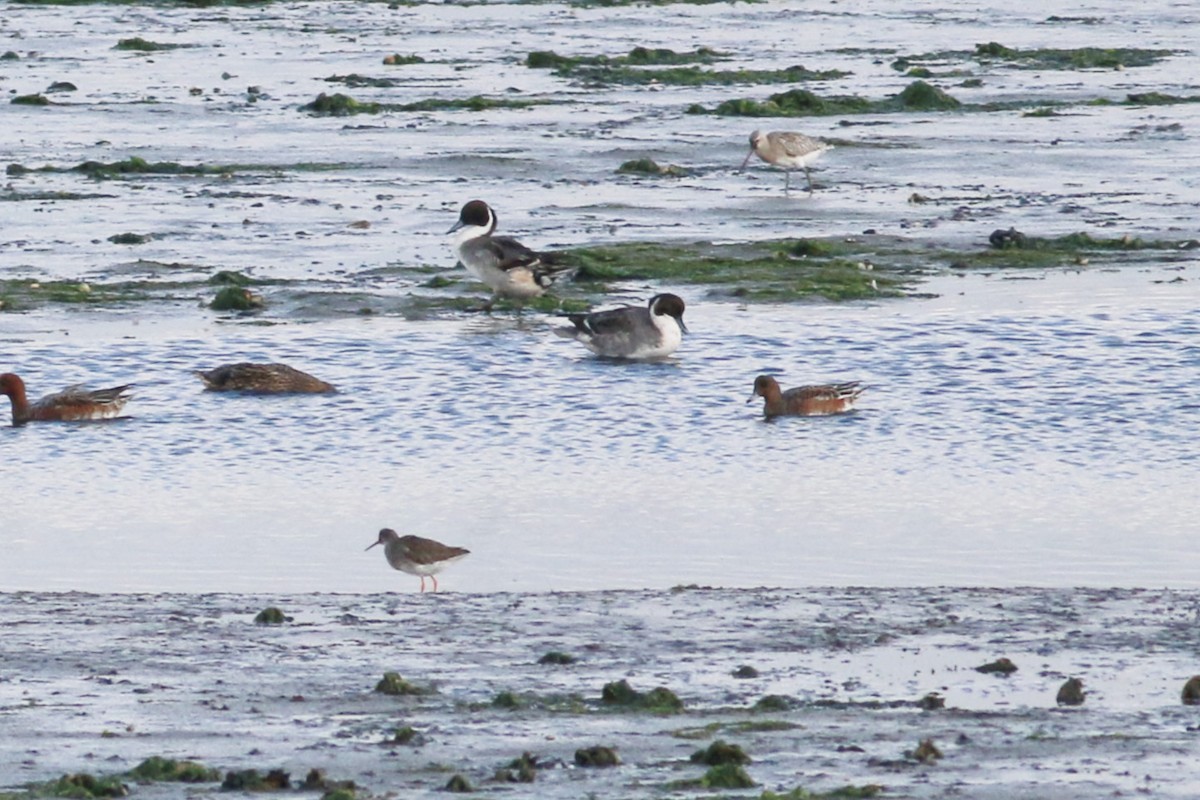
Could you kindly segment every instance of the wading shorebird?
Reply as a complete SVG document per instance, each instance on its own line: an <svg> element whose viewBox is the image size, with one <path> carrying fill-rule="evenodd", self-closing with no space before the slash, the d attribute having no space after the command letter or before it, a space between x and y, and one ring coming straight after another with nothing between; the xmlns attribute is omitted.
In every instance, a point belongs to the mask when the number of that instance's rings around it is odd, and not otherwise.
<svg viewBox="0 0 1200 800"><path fill-rule="evenodd" d="M317 393L336 392L335 387L311 375L281 363L258 363L243 362L223 365L207 371L195 371L196 375L204 382L206 390L265 394L298 393Z"/></svg>
<svg viewBox="0 0 1200 800"><path fill-rule="evenodd" d="M766 133L756 130L749 136L750 150L739 170L744 170L752 156L756 154L765 162L783 168L785 172L785 193L790 192L790 171L798 167L803 168L806 176L809 195L814 192L808 165L834 146L819 139L795 132L774 131Z"/></svg>
<svg viewBox="0 0 1200 800"><path fill-rule="evenodd" d="M132 384L97 390L87 390L77 384L58 393L45 396L33 403L28 402L24 381L14 373L0 374L0 393L8 395L12 409L12 424L16 426L31 421L63 421L104 419L118 416L129 398L126 392L131 388Z"/></svg>
<svg viewBox="0 0 1200 800"><path fill-rule="evenodd" d="M367 548L366 551L380 544L385 546L385 557L392 567L403 572L419 576L421 580L421 592L425 592L425 577L430 577L433 582L433 592L438 590L437 574L450 564L462 559L471 552L467 549L445 545L437 541L413 535L399 536L393 529L385 528L379 531L378 540Z"/></svg>
<svg viewBox="0 0 1200 800"><path fill-rule="evenodd" d="M864 390L859 381L832 384L803 386L783 391L774 377L760 374L755 380L752 394L746 402L753 402L758 395L764 398L764 416L768 419L784 415L815 416L836 414L848 411Z"/></svg>
<svg viewBox="0 0 1200 800"><path fill-rule="evenodd" d="M662 358L671 354L678 348L687 329L683 321L684 301L676 295L664 292L651 298L646 307L627 307L596 312L567 314L574 327L561 327L553 330L557 335L577 340L598 355L611 358L643 360Z"/></svg>
<svg viewBox="0 0 1200 800"><path fill-rule="evenodd" d="M458 221L446 232L453 235L452 244L459 260L472 275L492 289L493 296L480 310L489 310L499 297L508 297L520 302L541 296L568 267L554 263L552 256L535 252L511 237L493 235L497 225L497 217L489 205L482 200L473 200L463 205Z"/></svg>

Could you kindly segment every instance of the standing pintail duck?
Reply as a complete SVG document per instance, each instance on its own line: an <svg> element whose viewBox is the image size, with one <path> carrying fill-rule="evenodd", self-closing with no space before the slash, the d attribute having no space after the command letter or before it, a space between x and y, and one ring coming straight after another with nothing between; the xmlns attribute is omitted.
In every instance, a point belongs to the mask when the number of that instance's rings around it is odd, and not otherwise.
<svg viewBox="0 0 1200 800"><path fill-rule="evenodd" d="M784 415L815 416L836 414L848 411L864 390L859 381L832 384L803 386L783 391L774 377L760 374L755 380L752 394L746 401L751 403L757 395L764 398L764 416L768 419Z"/></svg>
<svg viewBox="0 0 1200 800"><path fill-rule="evenodd" d="M67 421L104 419L118 416L130 397L126 392L131 388L132 384L97 390L87 390L77 385L55 394L48 395L33 403L28 402L24 381L14 373L0 374L0 392L10 397L12 411L12 424L16 426L32 421Z"/></svg>
<svg viewBox="0 0 1200 800"><path fill-rule="evenodd" d="M597 355L610 358L642 360L663 358L673 353L681 343L683 334L688 330L683 320L685 305L683 300L675 294L663 293L651 298L646 307L628 307L589 313L576 313L566 315L574 327L555 328L556 335L577 340Z"/></svg>
<svg viewBox="0 0 1200 800"><path fill-rule="evenodd" d="M492 289L494 296L481 308L488 311L499 297L506 297L521 301L541 296L568 267L553 263L552 256L535 252L511 237L493 235L497 225L497 217L489 205L482 200L472 200L462 207L458 221L446 232L454 235L452 241L458 259L471 274Z"/></svg>
<svg viewBox="0 0 1200 800"><path fill-rule="evenodd" d="M207 391L226 391L267 394L292 393L317 393L336 392L335 387L311 375L281 363L255 363L243 362L223 365L208 371L195 371L196 375L203 381Z"/></svg>
<svg viewBox="0 0 1200 800"><path fill-rule="evenodd" d="M790 170L799 167L804 169L808 185L809 195L814 192L808 165L834 146L819 139L795 132L772 131L765 134L757 130L749 136L750 150L740 168L744 170L751 157L756 154L765 162L781 167L785 170L785 193L790 192Z"/></svg>
<svg viewBox="0 0 1200 800"><path fill-rule="evenodd" d="M425 577L430 577L433 582L433 592L438 590L436 574L452 563L462 559L471 552L467 549L445 545L437 541L413 535L399 536L393 529L385 528L379 531L378 540L367 548L366 551L381 544L385 547L385 556L392 568L421 577L421 592L425 592Z"/></svg>

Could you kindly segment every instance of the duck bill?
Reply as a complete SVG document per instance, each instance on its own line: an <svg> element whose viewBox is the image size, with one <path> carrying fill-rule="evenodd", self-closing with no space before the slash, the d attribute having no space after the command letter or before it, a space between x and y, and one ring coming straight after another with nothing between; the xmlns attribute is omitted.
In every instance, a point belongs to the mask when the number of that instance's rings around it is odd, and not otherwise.
<svg viewBox="0 0 1200 800"><path fill-rule="evenodd" d="M752 393L747 399L745 402L748 404L754 402L757 396L757 393Z"/></svg>
<svg viewBox="0 0 1200 800"><path fill-rule="evenodd" d="M464 224L460 218L446 233L447 235L453 233L462 228Z"/></svg>
<svg viewBox="0 0 1200 800"><path fill-rule="evenodd" d="M680 328L683 333L691 333L681 317L680 319L679 317L678 322Z"/></svg>

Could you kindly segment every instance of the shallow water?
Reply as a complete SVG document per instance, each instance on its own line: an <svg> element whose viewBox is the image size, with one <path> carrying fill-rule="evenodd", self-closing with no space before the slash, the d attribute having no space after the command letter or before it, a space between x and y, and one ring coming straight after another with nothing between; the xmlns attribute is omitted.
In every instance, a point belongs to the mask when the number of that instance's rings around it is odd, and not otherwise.
<svg viewBox="0 0 1200 800"><path fill-rule="evenodd" d="M894 56L999 41L1011 47L1134 46L1180 50L1160 65L1116 71L983 70L981 89L947 88L962 100L1121 98L1130 91L1195 94L1194 10L1177 5L1043 4L1033 13L981 4L952 11L878 3L847 7L774 2L756 4L585 9L556 4L480 6L280 3L258 8L3 7L0 32L22 59L0 62L0 88L22 95L68 79L81 88L50 109L0 105L9 161L33 167L125 158L265 166L224 177L156 177L93 183L77 175L36 173L7 179L26 198L4 203L0 265L3 275L92 281L234 270L294 282L289 300L252 319L211 313L193 291L166 302L103 310L53 308L0 316L0 365L25 376L34 395L75 383L138 383L130 419L102 425L40 425L0 430L5 507L0 589L119 591L415 591L416 582L363 551L383 525L468 547L475 553L441 577L452 591L855 584L1200 586L1188 536L1194 529L1200 316L1194 259L1148 267L933 277L923 288L938 297L843 305L743 305L706 297L702 287L627 285L614 301L640 302L660 287L685 295L692 334L669 363L608 364L551 335L552 317L452 314L408 321L394 299L420 287L388 270L430 266L455 274L444 235L463 200L482 196L497 206L503 228L540 247L648 239L750 239L877 232L981 247L992 229L1195 238L1197 106L1072 107L1066 117L1029 118L1017 112L772 121L685 115L688 104L767 95L786 87L588 88L521 64L529 50L618 54L636 45L729 50L736 58L715 68L806 66L854 71L813 90L885 97L911 81L887 66ZM764 424L744 401L759 371L777 371L785 384L859 378L870 387L855 415ZM206 395L188 371L234 360L284 360L339 385L333 398L263 399ZM751 128L795 127L842 142L818 165L816 194L782 195L782 176L760 164L737 173ZM563 101L526 110L313 118L296 110L324 90L390 102L509 93ZM695 169L692 178L649 180L614 176L620 162L642 155ZM347 89L322 78L355 72L403 79L396 89ZM197 46L143 56L110 49L130 36ZM382 54L420 53L429 64L384 69ZM106 240L127 230L156 236L133 249ZM52 191L102 193L77 201L28 199Z"/></svg>

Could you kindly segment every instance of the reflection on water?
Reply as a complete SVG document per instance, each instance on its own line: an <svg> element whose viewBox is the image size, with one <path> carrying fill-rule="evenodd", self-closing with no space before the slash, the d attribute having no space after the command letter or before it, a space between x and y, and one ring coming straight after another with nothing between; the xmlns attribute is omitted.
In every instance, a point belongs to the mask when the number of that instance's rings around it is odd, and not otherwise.
<svg viewBox="0 0 1200 800"><path fill-rule="evenodd" d="M120 323L84 344L56 333L30 333L13 342L35 393L77 381L138 383L128 420L98 425L39 425L0 430L8 505L1 589L410 591L416 584L364 549L383 525L469 547L474 554L442 575L445 590L715 585L899 584L1200 584L1200 569L1187 560L1200 416L1192 390L1200 379L1200 314L1192 290L1153 283L1145 273L1096 273L1049 275L1035 293L999 279L943 279L942 299L849 307L743 307L688 298L690 335L674 360L656 365L602 361L550 333L546 317L485 318L416 323L380 318L270 327L218 326L128 339ZM286 361L339 385L338 395L265 399L205 393L190 370L237 359ZM834 418L761 420L759 404L746 404L754 374L777 370L784 384L858 378L870 386L856 413Z"/></svg>

